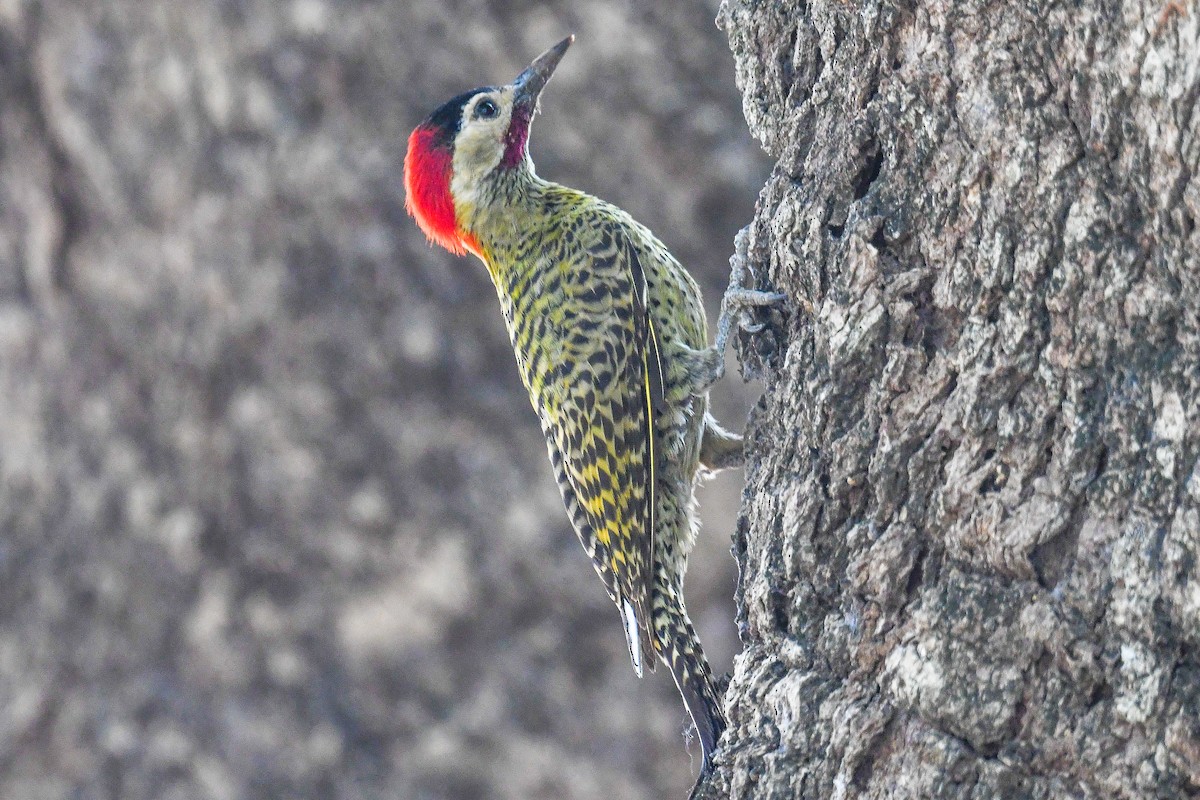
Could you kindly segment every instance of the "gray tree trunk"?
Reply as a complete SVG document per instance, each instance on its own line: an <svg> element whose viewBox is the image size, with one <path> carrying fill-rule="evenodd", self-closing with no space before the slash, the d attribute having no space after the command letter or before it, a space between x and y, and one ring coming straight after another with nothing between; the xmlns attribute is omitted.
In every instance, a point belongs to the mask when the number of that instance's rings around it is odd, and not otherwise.
<svg viewBox="0 0 1200 800"><path fill-rule="evenodd" d="M750 264L762 282L790 294L790 312L742 353L764 369L769 386L749 431L753 461L735 551L740 562L739 621L744 643L727 696L731 720L717 771L699 796L752 798L1180 798L1200 793L1200 434L1200 230L1200 9L1190 3L756 2L729 0L719 19L731 39L750 129L777 161L750 230Z"/></svg>

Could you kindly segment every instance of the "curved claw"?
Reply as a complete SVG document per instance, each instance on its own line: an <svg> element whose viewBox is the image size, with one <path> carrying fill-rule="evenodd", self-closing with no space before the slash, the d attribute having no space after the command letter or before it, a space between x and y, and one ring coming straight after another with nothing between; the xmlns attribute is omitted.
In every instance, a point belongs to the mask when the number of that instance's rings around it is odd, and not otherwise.
<svg viewBox="0 0 1200 800"><path fill-rule="evenodd" d="M750 310L757 308L776 306L788 298L785 294L746 288L751 278L748 261L749 228L744 228L735 236L735 253L730 259L730 282L722 298L714 348L716 363L714 368L707 371L704 378L696 383L701 391L710 386L724 374L724 356L735 318L739 330L748 334L758 334L766 328L766 323L755 322Z"/></svg>
<svg viewBox="0 0 1200 800"><path fill-rule="evenodd" d="M761 332L765 327L765 323L755 323L743 318L740 322L740 327L743 332L750 334L755 334Z"/></svg>

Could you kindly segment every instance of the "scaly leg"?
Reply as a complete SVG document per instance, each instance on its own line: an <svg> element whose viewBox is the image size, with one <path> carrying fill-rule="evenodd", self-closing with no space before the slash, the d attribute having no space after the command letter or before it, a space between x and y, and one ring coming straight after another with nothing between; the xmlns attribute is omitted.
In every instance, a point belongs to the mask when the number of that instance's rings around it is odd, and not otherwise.
<svg viewBox="0 0 1200 800"><path fill-rule="evenodd" d="M704 427L701 437L701 444L699 457L701 465L711 473L724 469L741 467L744 463L743 437L722 428L710 414L706 414Z"/></svg>
<svg viewBox="0 0 1200 800"><path fill-rule="evenodd" d="M696 357L691 371L696 394L702 394L723 377L725 368L725 353L732 328L736 317L740 329L748 333L758 333L764 326L753 322L750 313L752 309L774 305L785 299L786 295L745 288L749 278L748 257L748 229L743 229L735 236L735 253L730 260L731 272L730 283L723 297L714 347L694 352Z"/></svg>

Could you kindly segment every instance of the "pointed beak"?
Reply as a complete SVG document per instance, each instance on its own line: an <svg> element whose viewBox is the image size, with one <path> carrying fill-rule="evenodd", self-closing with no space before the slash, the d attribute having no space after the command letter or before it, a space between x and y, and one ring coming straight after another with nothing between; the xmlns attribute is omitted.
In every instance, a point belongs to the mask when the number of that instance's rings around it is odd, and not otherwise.
<svg viewBox="0 0 1200 800"><path fill-rule="evenodd" d="M515 91L515 104L530 109L536 108L538 98L563 56L575 38L573 33L537 57L516 79L513 84Z"/></svg>

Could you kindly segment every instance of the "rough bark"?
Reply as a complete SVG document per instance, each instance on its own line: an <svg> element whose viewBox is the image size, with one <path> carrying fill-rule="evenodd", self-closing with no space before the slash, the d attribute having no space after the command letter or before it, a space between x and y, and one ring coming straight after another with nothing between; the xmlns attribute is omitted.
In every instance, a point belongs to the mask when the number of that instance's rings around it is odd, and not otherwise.
<svg viewBox="0 0 1200 800"><path fill-rule="evenodd" d="M1182 798L1200 793L1200 240L1200 8L1179 2L754 2L726 0L719 19L730 38L750 129L777 162L750 230L750 260L762 283L790 294L789 313L748 344L744 357L765 367L769 388L754 417L746 496L735 547L741 570L738 617L743 643L727 698L732 721L715 776L698 794L707 798Z"/></svg>

